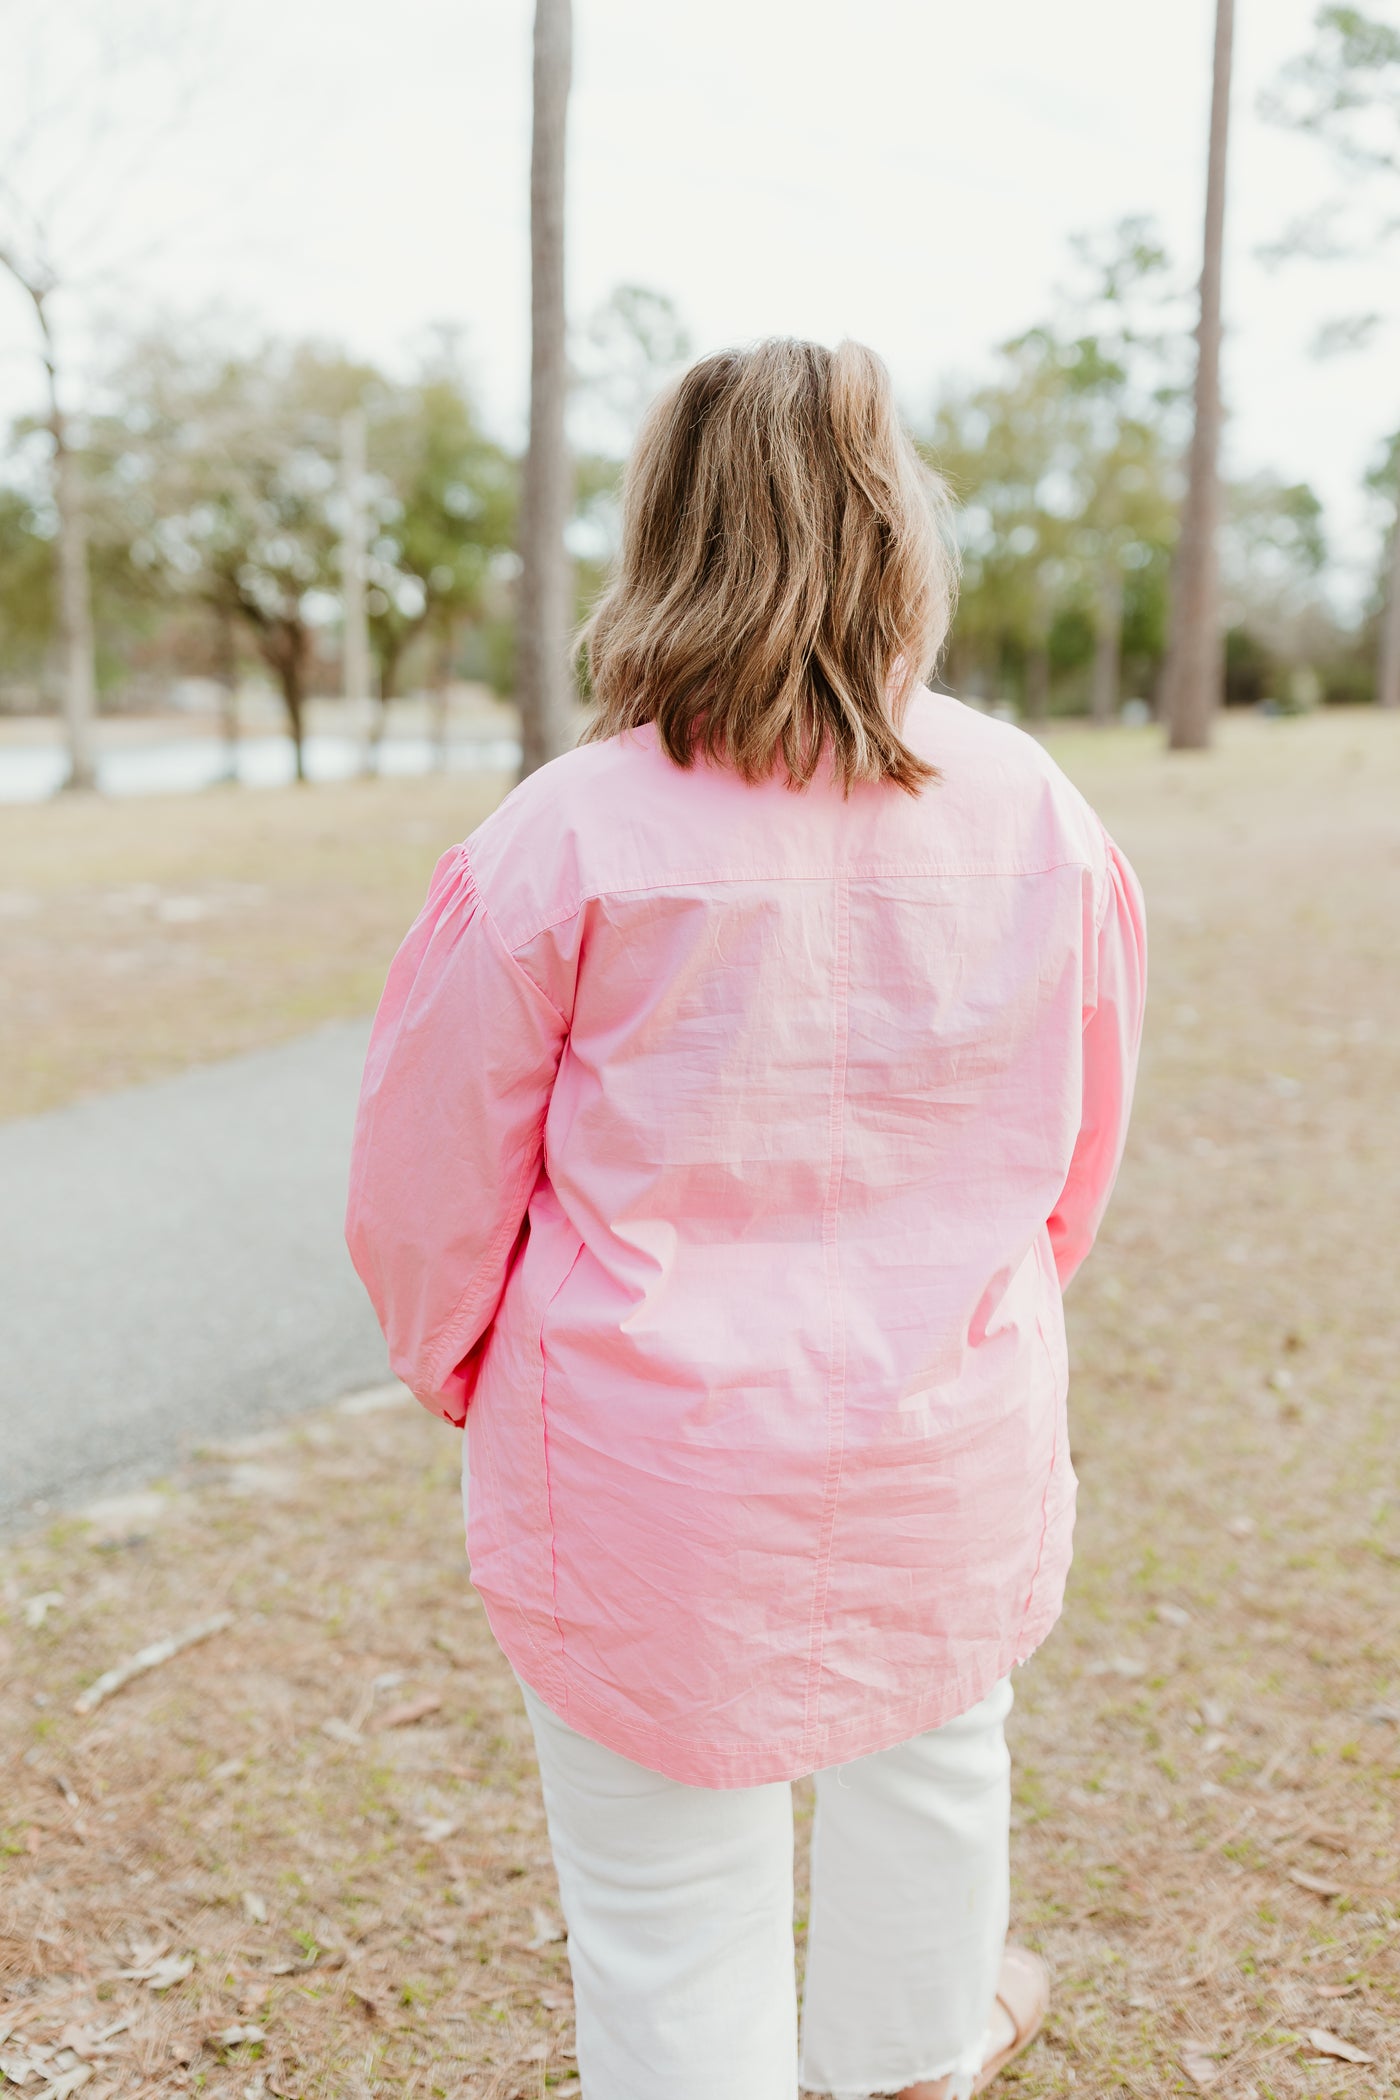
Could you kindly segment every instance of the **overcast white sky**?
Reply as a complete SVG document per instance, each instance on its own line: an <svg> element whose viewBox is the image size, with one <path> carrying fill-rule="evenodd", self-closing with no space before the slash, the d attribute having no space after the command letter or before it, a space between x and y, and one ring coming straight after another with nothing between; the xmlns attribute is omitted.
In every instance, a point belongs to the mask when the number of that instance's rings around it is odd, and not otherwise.
<svg viewBox="0 0 1400 2100"><path fill-rule="evenodd" d="M703 0L576 0L576 84L570 145L570 305L578 322L621 280L652 284L676 298L701 349L771 331L863 337L885 353L910 408L926 405L942 376L983 369L994 344L1045 311L1071 235L1138 211L1157 214L1174 255L1197 267L1213 0ZM280 332L314 332L394 363L432 321L461 323L487 410L504 430L519 428L526 354L530 0L186 0L205 78L193 121L132 180L113 176L110 140L68 186L97 192L97 250L127 253L155 236L154 258L125 272L121 310L199 308L216 299ZM1318 365L1307 352L1319 320L1387 295L1348 267L1263 269L1253 251L1336 184L1320 148L1266 126L1255 113L1259 89L1307 39L1315 0L1239 0L1228 295L1230 459L1315 482L1348 549L1366 547L1368 514L1356 486L1381 436L1400 422L1400 365L1395 336L1363 357ZM30 321L19 299L0 286L0 409L32 400ZM149 126L158 91L114 74L107 94L117 134ZM36 18L73 28L85 0L8 0L10 43ZM0 138L12 130L24 79L14 67L0 96Z"/></svg>

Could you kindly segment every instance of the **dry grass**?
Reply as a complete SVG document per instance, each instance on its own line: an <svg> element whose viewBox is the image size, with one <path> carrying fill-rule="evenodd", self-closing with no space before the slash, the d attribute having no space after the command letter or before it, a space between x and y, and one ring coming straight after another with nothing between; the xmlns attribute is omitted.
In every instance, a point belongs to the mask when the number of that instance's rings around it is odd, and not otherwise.
<svg viewBox="0 0 1400 2100"><path fill-rule="evenodd" d="M324 1020L362 1012L377 1000L389 954L423 897L436 855L472 828L500 796L501 779L370 780L295 791L212 790L204 794L92 801L78 798L6 810L0 918L0 1116L29 1114L90 1094L283 1040Z"/></svg>
<svg viewBox="0 0 1400 2100"><path fill-rule="evenodd" d="M1400 1486L1397 1479L1395 1193L1400 1165L1400 724L1360 717L1235 727L1212 758L1166 763L1146 737L1065 738L1060 748L1144 872L1155 918L1153 1019L1132 1153L1102 1247L1072 1296L1075 1449L1083 1480L1078 1554L1065 1623L1021 1679L1013 1740L1018 1776L1016 1930L1051 1957L1057 1992L1047 2036L1004 2085L1027 2100L1054 2094L1374 2095L1400 2092ZM0 1997L20 2023L0 2059L68 2037L88 2094L437 2094L527 2100L571 2081L566 1950L540 1930L557 1908L524 1718L462 1574L452 1432L401 1408L310 1417L254 1451L209 1455L151 1505L94 1525L69 1521L0 1555L7 1667ZM236 1622L79 1720L74 1695L118 1655L224 1607ZM123 1974L158 1947L194 1966L162 1992ZM385 1730L386 1709L432 1693L443 1706L420 1721ZM1316 2053L1321 2028L1375 2059L1355 2066ZM65 1598L32 1628L23 1601L52 1589ZM105 2057L90 2033L124 2019ZM264 2041L220 2040L252 2025Z"/></svg>

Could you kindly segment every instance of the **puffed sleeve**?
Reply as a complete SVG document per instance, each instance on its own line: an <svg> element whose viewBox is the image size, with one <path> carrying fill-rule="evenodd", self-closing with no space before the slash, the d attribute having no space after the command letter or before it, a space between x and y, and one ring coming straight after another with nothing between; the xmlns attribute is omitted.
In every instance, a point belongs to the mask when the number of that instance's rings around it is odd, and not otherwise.
<svg viewBox="0 0 1400 2100"><path fill-rule="evenodd" d="M509 951L476 886L468 849L459 846L439 861L426 904L394 959L373 1027L355 1128L346 1232L350 1253L384 1330L392 1367L427 1409L460 1426L465 1419L486 1338L500 1300L541 1162L544 1121L567 1028L566 1019Z"/></svg>
<svg viewBox="0 0 1400 2100"><path fill-rule="evenodd" d="M1133 870L1106 833L1107 865L1094 933L1095 954L1087 959L1086 985L1093 988L1082 1037L1082 1096L1080 1129L1065 1184L1047 1225L1061 1287L1066 1286L1092 1246L1109 1201L1126 1140L1143 1025L1146 984L1146 929L1142 894Z"/></svg>

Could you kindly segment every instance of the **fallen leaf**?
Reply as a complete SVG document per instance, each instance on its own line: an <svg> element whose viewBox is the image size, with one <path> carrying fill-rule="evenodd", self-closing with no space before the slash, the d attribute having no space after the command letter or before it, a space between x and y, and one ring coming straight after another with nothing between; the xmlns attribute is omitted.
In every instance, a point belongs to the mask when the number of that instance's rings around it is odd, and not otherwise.
<svg viewBox="0 0 1400 2100"><path fill-rule="evenodd" d="M424 1816L417 1819L418 1828L426 1841L434 1844L443 1842L457 1831L460 1826L456 1818L446 1817L433 1818Z"/></svg>
<svg viewBox="0 0 1400 2100"><path fill-rule="evenodd" d="M64 1593L54 1590L38 1593L24 1601L23 1614L27 1627L37 1629L43 1625L49 1612L65 1602Z"/></svg>
<svg viewBox="0 0 1400 2100"><path fill-rule="evenodd" d="M566 1936L564 1928L539 1907L532 1907L532 1919L535 1929L535 1937L526 1944L529 1951L538 1951L551 1944L563 1941Z"/></svg>
<svg viewBox="0 0 1400 2100"><path fill-rule="evenodd" d="M1356 2064L1372 2064L1376 2059L1326 2029L1316 2028L1308 2031L1307 2039L1314 2051L1321 2055Z"/></svg>
<svg viewBox="0 0 1400 2100"><path fill-rule="evenodd" d="M139 1543L149 1525L160 1521L170 1511L171 1499L153 1490L102 1499L79 1511L80 1519L97 1530L97 1546L108 1548Z"/></svg>
<svg viewBox="0 0 1400 2100"><path fill-rule="evenodd" d="M73 1710L77 1715L86 1715L133 1680L168 1661L185 1650L225 1630L233 1624L233 1612L223 1612L173 1635L152 1643L103 1673L75 1699Z"/></svg>
<svg viewBox="0 0 1400 2100"><path fill-rule="evenodd" d="M1353 1982L1333 1985L1322 1984L1316 1987L1317 1995L1323 1998L1335 2000L1345 1998L1358 1993L1360 1988L1358 1984Z"/></svg>
<svg viewBox="0 0 1400 2100"><path fill-rule="evenodd" d="M1215 2058L1203 2052L1188 2052L1181 2058L1181 2066L1187 2077L1200 2091L1207 2091L1217 2083L1222 2073L1222 2067Z"/></svg>
<svg viewBox="0 0 1400 2100"><path fill-rule="evenodd" d="M156 1991L165 1991L187 1979L194 1969L194 1958L190 1956L177 1958L172 1956L159 1964L143 1980L147 1988Z"/></svg>
<svg viewBox="0 0 1400 2100"><path fill-rule="evenodd" d="M1147 1665L1135 1659L1121 1656L1094 1662L1089 1665L1086 1674L1093 1676L1115 1675L1127 1679L1137 1679L1147 1675Z"/></svg>
<svg viewBox="0 0 1400 2100"><path fill-rule="evenodd" d="M88 2060L100 2045L96 2037L89 2035L86 2029L75 2022L70 2022L64 2029L59 2038L59 2048L83 2060Z"/></svg>
<svg viewBox="0 0 1400 2100"><path fill-rule="evenodd" d="M1249 1538L1255 1531L1254 1519L1245 1514L1238 1514L1228 1521L1226 1528L1231 1535L1239 1539Z"/></svg>
<svg viewBox="0 0 1400 2100"><path fill-rule="evenodd" d="M419 1721L440 1710L443 1702L440 1695L429 1693L390 1709L378 1719L377 1726L384 1730L410 1725Z"/></svg>
<svg viewBox="0 0 1400 2100"><path fill-rule="evenodd" d="M384 1384L352 1394L337 1404L337 1412L344 1415L357 1416L406 1405L411 1398L409 1390L399 1382Z"/></svg>
<svg viewBox="0 0 1400 2100"><path fill-rule="evenodd" d="M1276 1777L1286 1767L1287 1753L1285 1749L1279 1749L1272 1753L1266 1764L1254 1776L1250 1784L1262 1791L1268 1791Z"/></svg>
<svg viewBox="0 0 1400 2100"><path fill-rule="evenodd" d="M1184 1608L1169 1602L1159 1602L1155 1608L1156 1617L1163 1622L1179 1628L1185 1628L1192 1623L1190 1614Z"/></svg>
<svg viewBox="0 0 1400 2100"><path fill-rule="evenodd" d="M1345 1893L1343 1886L1310 1874L1303 1870L1291 1867L1288 1871L1288 1879L1298 1886L1325 1899L1335 1898Z"/></svg>
<svg viewBox="0 0 1400 2100"><path fill-rule="evenodd" d="M138 1982L155 1991L164 1991L185 1980L192 1972L195 1965L193 1956L178 1957L171 1955L164 1955L149 1960L136 1967L118 1972L124 1977Z"/></svg>
<svg viewBox="0 0 1400 2100"><path fill-rule="evenodd" d="M254 2025L235 2025L221 2031L218 2038L221 2046L229 2048L238 2046L262 2043L267 2039L264 2030Z"/></svg>
<svg viewBox="0 0 1400 2100"><path fill-rule="evenodd" d="M139 1940L133 1937L129 1942L131 1969L119 1973L133 1975L145 1969L169 1952L170 1942L163 1939Z"/></svg>
<svg viewBox="0 0 1400 2100"><path fill-rule="evenodd" d="M79 2064L55 2078L44 2090L38 2100L65 2100L89 2081L95 2075L92 2065Z"/></svg>
<svg viewBox="0 0 1400 2100"><path fill-rule="evenodd" d="M286 1960L270 1965L266 1974L275 1977L293 1974L303 1974L314 1967L323 1970L332 1970L344 1965L346 1957L342 1950L325 1950L313 1945L307 1954L296 1960Z"/></svg>
<svg viewBox="0 0 1400 2100"><path fill-rule="evenodd" d="M243 1462L231 1465L222 1483L225 1491L237 1498L261 1501L286 1501L294 1496L300 1483L296 1470L286 1465L269 1465L256 1462Z"/></svg>
<svg viewBox="0 0 1400 2100"><path fill-rule="evenodd" d="M320 1722L321 1732L333 1741L355 1745L360 1744L363 1739L359 1730L349 1722L336 1715Z"/></svg>
<svg viewBox="0 0 1400 2100"><path fill-rule="evenodd" d="M241 1899L244 1912L250 1923L258 1925L267 1924L268 1912L265 1900L254 1891L244 1890Z"/></svg>
<svg viewBox="0 0 1400 2100"><path fill-rule="evenodd" d="M194 923L208 916L210 906L206 899L196 896L169 896L161 898L156 908L157 916L162 922L174 924Z"/></svg>

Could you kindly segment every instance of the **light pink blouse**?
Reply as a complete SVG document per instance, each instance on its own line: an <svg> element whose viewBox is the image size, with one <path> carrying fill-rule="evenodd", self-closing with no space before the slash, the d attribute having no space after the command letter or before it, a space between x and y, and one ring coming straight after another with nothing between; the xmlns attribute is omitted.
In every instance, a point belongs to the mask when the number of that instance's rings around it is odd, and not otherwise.
<svg viewBox="0 0 1400 2100"><path fill-rule="evenodd" d="M392 966L370 1046L356 1135L347 1234L400 1375L429 1409L470 1428L472 1574L505 1655L545 1702L577 1730L670 1777L716 1787L772 1781L863 1755L958 1715L1034 1649L1058 1616L1070 1554L1075 1488L1065 1424L1067 1369L1061 1289L1091 1246L1121 1157L1145 993L1143 915L1137 883L1095 816L1034 739L927 692L912 704L905 735L943 774L915 800L894 787L750 787L722 769L671 765L649 728L571 752L532 776L438 866L428 900Z"/></svg>

